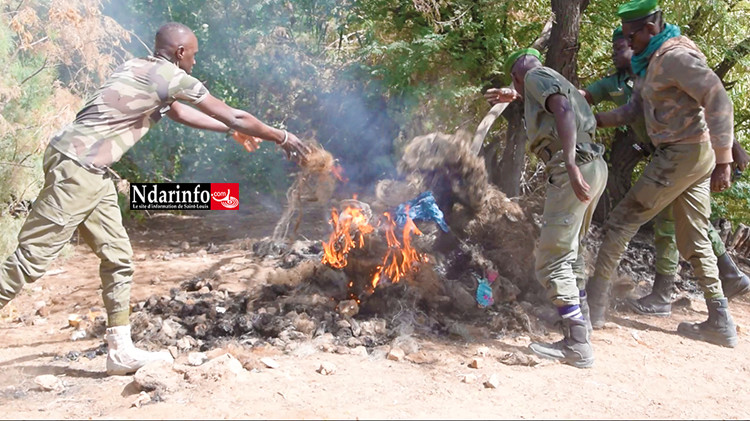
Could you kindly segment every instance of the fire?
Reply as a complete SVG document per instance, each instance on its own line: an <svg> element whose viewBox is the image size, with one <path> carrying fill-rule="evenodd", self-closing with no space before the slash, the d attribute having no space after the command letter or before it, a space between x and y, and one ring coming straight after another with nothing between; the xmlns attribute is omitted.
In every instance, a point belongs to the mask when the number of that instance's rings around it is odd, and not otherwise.
<svg viewBox="0 0 750 421"><path fill-rule="evenodd" d="M330 265L333 268L340 269L346 266L348 253L351 249L364 247L364 235L373 232L374 228L368 223L366 215L359 208L347 206L340 216L334 208L331 213L331 223L334 229L329 238L329 242L322 242L324 252L322 263Z"/></svg>
<svg viewBox="0 0 750 421"><path fill-rule="evenodd" d="M426 257L418 253L411 245L411 234L422 235L421 231L417 228L413 221L408 216L402 232L403 246L398 240L395 233L396 224L392 219L390 214L386 212L385 215L388 225L386 229L386 240L389 248L383 261L382 265L378 266L378 270L371 280L373 291L383 278L390 280L393 284L399 282L404 275L410 271L415 263L426 261Z"/></svg>
<svg viewBox="0 0 750 421"><path fill-rule="evenodd" d="M348 253L354 248L363 248L365 244L364 235L374 232L375 228L368 223L366 215L359 208L348 206L340 214L333 208L330 222L334 231L330 234L328 242L322 242L323 252L322 263L336 269L341 269L347 266ZM388 249L380 265L376 267L375 273L370 281L371 291L375 289L381 281L386 280L395 283L399 282L411 270L416 262L427 262L427 257L417 252L411 244L411 235L423 235L408 216L402 231L401 242L396 236L396 223L387 211L384 215L386 221L385 232ZM349 282L349 288L353 288L353 281Z"/></svg>

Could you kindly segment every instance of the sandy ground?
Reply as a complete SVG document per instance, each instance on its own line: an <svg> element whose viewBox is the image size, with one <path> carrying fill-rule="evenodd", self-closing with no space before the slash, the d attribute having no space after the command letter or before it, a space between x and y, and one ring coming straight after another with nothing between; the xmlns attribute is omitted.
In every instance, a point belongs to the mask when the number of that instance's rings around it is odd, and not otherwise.
<svg viewBox="0 0 750 421"><path fill-rule="evenodd" d="M445 419L472 418L692 418L750 419L750 397L747 393L750 370L750 346L746 335L750 325L750 302L744 297L730 305L740 332L740 343L734 350L687 340L675 334L678 322L706 319L706 307L699 298L675 310L672 317L664 319L639 316L624 310L612 312L609 327L594 334L595 366L584 370L551 362L532 367L504 365L499 359L510 352L524 353L532 338L522 334L477 338L470 342L448 338L439 339L417 338L426 358L417 362L386 360L384 353L372 352L367 357L330 353L314 350L286 354L274 348L255 350L276 359L280 368L248 371L236 379L188 385L162 397L162 401L132 406L139 393L130 376L108 377L105 373L105 355L83 356L103 344L101 339L72 340L67 316L101 306L97 258L82 244L75 244L70 255L56 262L51 274L28 286L0 315L0 401L2 418L86 419L241 418L349 419L396 418ZM128 224L137 264L132 301L144 300L153 294L167 294L170 288L197 274L208 274L238 255L252 258L252 253L239 247L244 240L269 235L279 212L259 209L245 214L214 213L188 217L159 216L143 223ZM192 254L168 260L156 258L185 240L193 251L215 244L221 251L203 256ZM33 381L40 374L55 374L65 385L63 392L41 391ZM478 369L468 368L468 364L482 345L490 349ZM316 372L322 361L335 364L337 372L327 377ZM247 286L229 275L221 280L225 288L238 290ZM44 300L50 313L45 317L35 316L34 303ZM500 380L496 389L485 388L482 384L493 374ZM462 383L461 375L476 374L477 382ZM546 340L557 340L561 335L552 332ZM325 227L322 217L311 225ZM312 239L321 232L302 233ZM82 353L77 359L69 358L71 352Z"/></svg>

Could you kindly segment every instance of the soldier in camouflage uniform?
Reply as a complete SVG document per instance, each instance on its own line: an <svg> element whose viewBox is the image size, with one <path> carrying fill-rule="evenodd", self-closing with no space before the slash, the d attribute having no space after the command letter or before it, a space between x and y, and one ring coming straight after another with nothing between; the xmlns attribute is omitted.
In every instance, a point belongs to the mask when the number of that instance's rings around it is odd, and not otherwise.
<svg viewBox="0 0 750 421"><path fill-rule="evenodd" d="M733 137L733 108L722 83L706 64L704 56L693 42L680 34L678 26L664 24L656 0L635 0L621 6L617 11L623 22L623 32L635 54L631 61L633 71L638 77L632 98L628 104L612 112L596 115L599 126L619 126L634 121L639 115L644 115L649 136L657 149L641 177L611 213L604 226L604 238L588 288L592 319L603 319L607 306L611 280L627 244L640 227L672 203L675 221L677 246L681 255L691 263L706 300L709 316L704 323L680 323L678 332L688 337L728 347L737 346L737 335L718 276L717 261L707 234L710 210L710 190L722 191L730 187Z"/></svg>
<svg viewBox="0 0 750 421"><path fill-rule="evenodd" d="M147 352L135 347L131 340L129 317L130 292L133 272L132 250L127 233L122 224L117 194L108 168L130 148L165 114L175 121L197 128L221 132L237 131L236 140L252 150L255 137L279 143L289 157L301 159L308 150L293 134L267 126L249 113L232 108L210 94L201 82L190 75L198 48L197 39L191 30L182 24L168 23L161 27L155 36L155 56L133 59L121 64L88 101L73 122L52 138L46 150L43 164L45 182L19 234L17 249L3 264L0 270L0 308L4 307L23 287L41 277L78 228L81 237L101 259L100 272L103 299L108 317L107 340L108 344L107 373L112 374L127 374L154 360L172 360L168 353Z"/></svg>
<svg viewBox="0 0 750 421"><path fill-rule="evenodd" d="M508 102L521 97L524 103L524 117L530 150L545 163L548 180L541 233L535 251L535 266L537 279L545 286L562 319L564 339L552 344L533 343L530 348L540 356L558 360L579 368L590 367L595 361L589 339L589 331L580 296L585 281L582 240L588 231L593 213L606 184L607 167L602 157L605 148L600 144L593 143L596 121L586 100L572 84L554 70L541 65L539 52L533 49L523 49L512 54L506 61L506 74L511 74L515 89L489 89L485 95L491 103Z"/></svg>
<svg viewBox="0 0 750 421"><path fill-rule="evenodd" d="M671 299L675 286L675 281L679 260L679 256L675 236L675 223L671 206L670 204L654 218L654 240L656 251L656 274L651 293L639 299L629 299L628 302L633 310L641 314L667 317L671 314ZM622 27L617 27L612 35L613 51L612 57L616 72L587 86L582 92L590 104L595 105L604 101L614 102L618 106L623 106L631 99L634 79L631 67L632 50L622 32ZM719 235L711 224L708 224L708 235L718 262L719 275L724 293L728 300L750 291L750 279L739 270L727 252ZM639 115L629 124L640 144L638 148L646 154L654 150L647 132L643 115ZM748 162L747 154L735 138L732 149L733 159L739 171L744 171ZM593 328L601 328L604 323L604 318L592 320Z"/></svg>

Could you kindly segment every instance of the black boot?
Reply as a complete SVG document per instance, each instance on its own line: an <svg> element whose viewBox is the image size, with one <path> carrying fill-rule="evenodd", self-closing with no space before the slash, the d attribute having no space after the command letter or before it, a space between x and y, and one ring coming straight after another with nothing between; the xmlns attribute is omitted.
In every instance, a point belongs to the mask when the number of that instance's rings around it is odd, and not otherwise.
<svg viewBox="0 0 750 421"><path fill-rule="evenodd" d="M627 299L629 306L638 314L662 317L668 317L671 313L671 305L675 282L675 275L664 275L656 273L653 286L651 293L638 299Z"/></svg>
<svg viewBox="0 0 750 421"><path fill-rule="evenodd" d="M708 320L700 323L691 323L683 322L678 325L678 333L695 340L699 340L722 346L733 348L737 345L738 339L735 325L729 312L728 305L728 300L725 298L706 299L708 310Z"/></svg>
<svg viewBox="0 0 750 421"><path fill-rule="evenodd" d="M587 330L585 321L581 319L562 318L562 326L564 338L557 342L550 344L532 343L529 348L536 354L545 358L554 359L579 368L587 368L592 366L594 362L593 351L589 341L589 335Z"/></svg>
<svg viewBox="0 0 750 421"><path fill-rule="evenodd" d="M750 291L750 279L747 275L740 271L727 252L717 257L717 264L719 272L719 277L721 281L722 287L725 297L729 300L744 294Z"/></svg>
<svg viewBox="0 0 750 421"><path fill-rule="evenodd" d="M597 280L592 278L587 286L587 301L589 309L589 313L590 323L593 329L601 329L604 327L606 319L606 312L609 305L610 285L610 281Z"/></svg>

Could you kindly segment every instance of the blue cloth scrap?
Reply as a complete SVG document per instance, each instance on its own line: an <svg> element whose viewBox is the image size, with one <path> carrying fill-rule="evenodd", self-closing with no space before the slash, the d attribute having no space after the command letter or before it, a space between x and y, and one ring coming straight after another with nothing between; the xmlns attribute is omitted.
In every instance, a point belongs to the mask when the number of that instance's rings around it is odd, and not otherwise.
<svg viewBox="0 0 750 421"><path fill-rule="evenodd" d="M444 219L444 215L438 206L431 191L427 191L422 193L415 198L398 206L395 212L395 221L400 229L407 223L407 216L415 221L432 221L438 224L444 232L448 232L449 228Z"/></svg>

